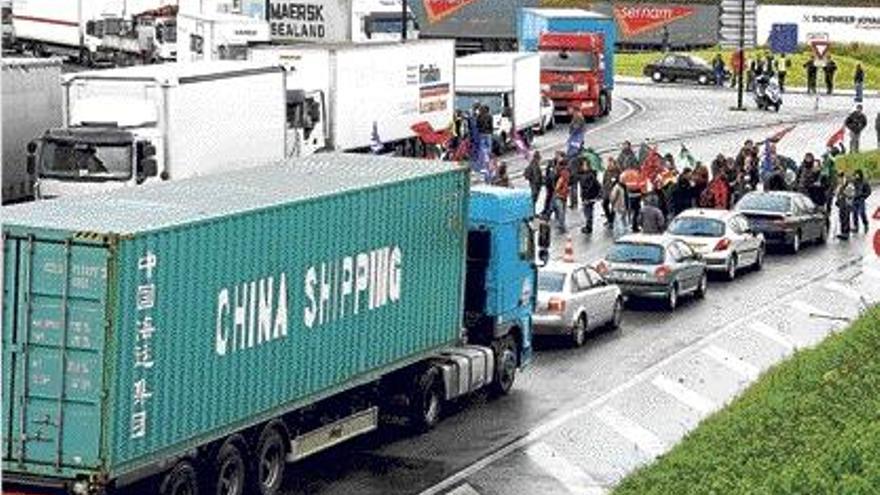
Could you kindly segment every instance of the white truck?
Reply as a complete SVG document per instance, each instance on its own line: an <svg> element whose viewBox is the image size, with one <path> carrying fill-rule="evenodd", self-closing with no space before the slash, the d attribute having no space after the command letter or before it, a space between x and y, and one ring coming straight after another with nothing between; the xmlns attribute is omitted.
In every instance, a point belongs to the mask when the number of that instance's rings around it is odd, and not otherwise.
<svg viewBox="0 0 880 495"><path fill-rule="evenodd" d="M61 125L62 120L61 59L2 58L2 67L2 136L2 204L26 200L33 196L33 176L27 173L27 147L34 136L48 128Z"/></svg>
<svg viewBox="0 0 880 495"><path fill-rule="evenodd" d="M224 12L208 12L204 13L181 11L177 18L177 61L184 63L202 61L227 60L247 60L248 48L256 44L269 42L269 23L246 15Z"/></svg>
<svg viewBox="0 0 880 495"><path fill-rule="evenodd" d="M120 35L139 38L144 30L158 26L162 34L143 34L158 43L165 45L160 39L168 32L163 21L136 26L136 15L166 6L169 0L12 0L12 23L16 44L22 49L43 57L50 54L78 58L81 63L88 64L105 59L108 53L113 54L114 47L103 40L106 34L112 37ZM155 48L151 45L142 45L141 50L163 51L163 47ZM146 58L152 58L152 52Z"/></svg>
<svg viewBox="0 0 880 495"><path fill-rule="evenodd" d="M488 107L493 117L493 128L497 141L503 149L511 144L515 131L522 134L527 143L531 141L534 128L541 125L540 58L537 53L515 52L492 52L475 54L457 58L455 62L455 109L470 113L475 103Z"/></svg>
<svg viewBox="0 0 880 495"><path fill-rule="evenodd" d="M110 61L118 65L130 65L140 63L158 63L176 60L177 42L177 8L174 4L160 8L148 10L134 15L130 18L118 17L105 17L99 20L87 21L86 32L100 39L97 56L98 60Z"/></svg>
<svg viewBox="0 0 880 495"><path fill-rule="evenodd" d="M310 44L256 47L250 51L250 59L255 62L283 65L287 72L288 114L291 119L293 142L288 143L292 155L307 156L320 151L388 151L405 156L423 156L426 151L412 126L426 122L435 129L445 128L452 121L453 95L454 42L450 40L414 40L404 43L314 45Z"/></svg>
<svg viewBox="0 0 880 495"><path fill-rule="evenodd" d="M66 74L63 84L62 127L47 129L35 142L34 152L28 158L28 168L37 175L36 196L42 198L97 192L123 187L200 175L284 159L287 132L285 105L285 72L278 66L226 61L185 64L162 64Z"/></svg>

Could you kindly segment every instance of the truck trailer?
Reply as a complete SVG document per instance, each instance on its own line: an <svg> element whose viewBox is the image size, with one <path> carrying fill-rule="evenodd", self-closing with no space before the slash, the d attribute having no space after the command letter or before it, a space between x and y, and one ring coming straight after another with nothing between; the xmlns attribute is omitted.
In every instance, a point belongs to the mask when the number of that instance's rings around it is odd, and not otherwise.
<svg viewBox="0 0 880 495"><path fill-rule="evenodd" d="M607 116L611 112L614 80L614 54L617 32L615 20L611 17L581 9L538 9L526 8L521 10L518 20L518 38L520 50L539 53L541 60L541 92L553 101L555 115L568 116L577 108L588 118Z"/></svg>
<svg viewBox="0 0 880 495"><path fill-rule="evenodd" d="M531 142L533 128L540 125L541 117L540 57L533 53L517 52L493 52L464 56L456 59L455 87L456 109L465 112L471 111L474 104L487 106L493 117L493 130L498 143L503 149L511 145L515 135L521 132L527 144Z"/></svg>
<svg viewBox="0 0 880 495"><path fill-rule="evenodd" d="M2 204L33 198L33 176L27 172L27 146L35 136L49 128L59 126L62 121L61 59L2 58L2 113L3 117L2 136Z"/></svg>
<svg viewBox="0 0 880 495"><path fill-rule="evenodd" d="M47 128L35 141L29 167L37 178L36 193L41 198L88 193L207 174L285 157L286 129L285 73L278 66L226 61L185 64L160 64L65 74L63 81L62 127Z"/></svg>
<svg viewBox="0 0 880 495"><path fill-rule="evenodd" d="M177 30L176 61L183 63L224 60L247 60L249 46L270 42L268 23L245 15L230 13L201 13L182 11L177 15Z"/></svg>
<svg viewBox="0 0 880 495"><path fill-rule="evenodd" d="M276 45L257 47L251 50L250 60L256 63L279 64L287 70L287 87L292 125L296 129L294 149L297 156L307 156L320 151L394 151L397 155L423 156L425 151L412 126L426 121L436 129L447 127L452 120L454 89L454 43L447 40L414 40L406 43L378 43L364 44L348 43L325 45Z"/></svg>
<svg viewBox="0 0 880 495"><path fill-rule="evenodd" d="M109 193L3 207L0 213L3 229L3 439L4 489L47 485L79 494L126 489L139 480L154 480L161 494L213 493L221 483L233 495L252 485L262 495L278 494L287 465L376 428L381 415L423 431L435 425L446 402L483 388L496 395L507 394L531 354L531 321L536 282L530 197L525 190L470 186L468 169L443 162L357 155L327 154L293 161Z"/></svg>

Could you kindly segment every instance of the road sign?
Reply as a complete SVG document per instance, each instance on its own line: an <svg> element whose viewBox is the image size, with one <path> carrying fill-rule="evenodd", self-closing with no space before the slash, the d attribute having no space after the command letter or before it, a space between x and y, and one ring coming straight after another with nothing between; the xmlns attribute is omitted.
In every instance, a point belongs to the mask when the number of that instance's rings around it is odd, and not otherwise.
<svg viewBox="0 0 880 495"><path fill-rule="evenodd" d="M792 23L774 23L771 28L769 43L772 52L777 53L783 53L789 54L797 52L798 30L798 24Z"/></svg>
<svg viewBox="0 0 880 495"><path fill-rule="evenodd" d="M811 45L816 58L825 59L829 49L830 45L829 41L819 40L811 41Z"/></svg>

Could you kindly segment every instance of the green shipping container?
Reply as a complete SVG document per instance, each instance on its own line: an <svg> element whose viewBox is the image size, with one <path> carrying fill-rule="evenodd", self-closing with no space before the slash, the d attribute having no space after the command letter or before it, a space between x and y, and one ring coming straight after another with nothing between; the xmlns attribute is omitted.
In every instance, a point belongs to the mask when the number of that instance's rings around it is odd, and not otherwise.
<svg viewBox="0 0 880 495"><path fill-rule="evenodd" d="M61 478L100 473L112 479L153 464L188 449L403 367L457 341L462 325L468 181L468 171L446 163L352 155L325 155L295 162L117 192L104 196L68 198L3 208L3 465L7 474Z"/></svg>

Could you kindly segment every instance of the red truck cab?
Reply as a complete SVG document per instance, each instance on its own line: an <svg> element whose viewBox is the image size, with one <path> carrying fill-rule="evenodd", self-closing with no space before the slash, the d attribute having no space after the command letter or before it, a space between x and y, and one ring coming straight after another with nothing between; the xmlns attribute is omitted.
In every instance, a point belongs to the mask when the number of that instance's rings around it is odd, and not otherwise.
<svg viewBox="0 0 880 495"><path fill-rule="evenodd" d="M538 48L541 58L541 73L540 77L542 94L550 98L554 103L554 113L558 116L571 114L578 107L586 118L594 118L606 115L610 112L611 102L605 83L604 36L597 33L563 33L545 32L540 35Z"/></svg>

